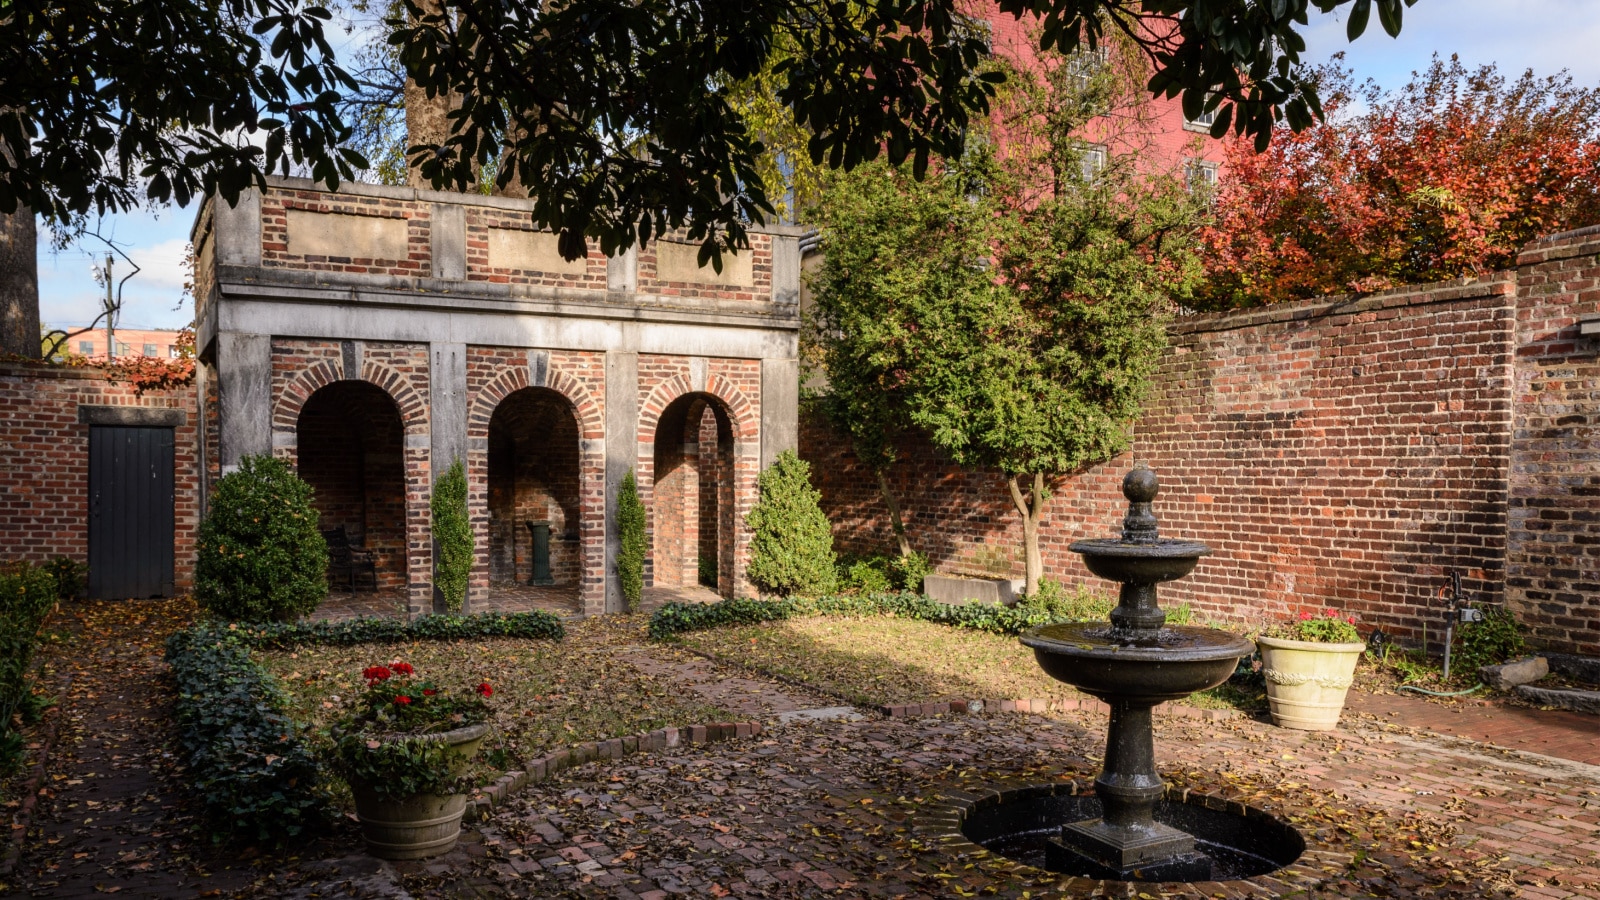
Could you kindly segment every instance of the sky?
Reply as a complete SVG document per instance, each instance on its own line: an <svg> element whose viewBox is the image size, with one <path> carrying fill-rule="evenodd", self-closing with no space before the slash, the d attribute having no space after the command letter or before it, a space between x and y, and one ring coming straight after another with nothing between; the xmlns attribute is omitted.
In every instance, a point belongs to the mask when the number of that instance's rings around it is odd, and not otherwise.
<svg viewBox="0 0 1600 900"><path fill-rule="evenodd" d="M1458 54L1468 67L1494 62L1504 74L1514 77L1530 67L1538 76L1552 75L1566 68L1580 85L1600 86L1600 54L1591 49L1600 45L1600 0L1420 0L1405 12L1401 37L1392 40L1382 31L1375 14L1365 34L1353 44L1346 40L1343 16L1312 14L1306 60L1320 63L1342 50L1358 82L1371 78L1388 90L1404 85L1412 72L1425 68L1433 55ZM114 215L100 223L100 233L112 239L142 268L123 288L123 310L119 327L180 328L192 320L192 304L182 299L186 247L197 206ZM105 291L93 278L92 261L104 258L105 246L92 237L60 252L49 245L47 233L41 228L39 268L42 319L50 326L85 325L98 314ZM129 271L119 258L112 271L119 277Z"/></svg>

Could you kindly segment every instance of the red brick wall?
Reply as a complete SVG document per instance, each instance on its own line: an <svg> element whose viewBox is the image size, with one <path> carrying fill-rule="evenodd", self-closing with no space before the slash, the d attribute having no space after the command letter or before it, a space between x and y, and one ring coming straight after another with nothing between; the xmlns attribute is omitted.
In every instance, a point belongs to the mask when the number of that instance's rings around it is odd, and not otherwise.
<svg viewBox="0 0 1600 900"><path fill-rule="evenodd" d="M1523 622L1529 624L1537 641L1600 655L1600 340L1579 335L1578 320L1600 316L1600 228L1590 228L1533 243L1519 258L1513 437L1511 451L1506 592Z"/></svg>
<svg viewBox="0 0 1600 900"><path fill-rule="evenodd" d="M523 211L485 207L466 207L466 228L467 272L469 280L496 283L522 284L604 291L608 287L607 258L595 247L591 247L583 273L560 273L518 268L492 268L489 263L489 240L491 228L532 231L527 213Z"/></svg>
<svg viewBox="0 0 1600 900"><path fill-rule="evenodd" d="M1134 453L1056 485L1041 534L1047 573L1068 583L1085 582L1110 593L1112 586L1091 577L1065 545L1084 537L1113 535L1124 509L1119 482L1134 458L1156 467L1164 484L1156 506L1166 535L1206 541L1215 551L1188 579L1163 588L1163 603L1189 602L1206 617L1229 619L1283 617L1300 608L1340 606L1401 637L1419 636L1425 611L1435 635L1443 619L1436 595L1451 570L1462 570L1472 596L1489 601L1503 600L1514 281L1501 275L1471 284L1451 283L1336 302L1312 302L1252 312L1182 319L1136 431ZM912 541L944 570L979 570L994 547L1012 553L1012 573L1020 578L1020 525L998 474L960 471L925 446L911 449L891 480L904 508ZM808 418L800 442L836 526L841 550L884 552L893 544L871 476L821 423Z"/></svg>
<svg viewBox="0 0 1600 900"><path fill-rule="evenodd" d="M79 424L79 405L175 408L185 411L185 425L174 428L174 543L175 589L186 593L192 584L195 533L198 525L198 428L195 389L186 387L137 395L130 386L108 382L99 370L17 365L0 366L0 558L40 562L63 555L85 563L88 559L88 453L89 425Z"/></svg>

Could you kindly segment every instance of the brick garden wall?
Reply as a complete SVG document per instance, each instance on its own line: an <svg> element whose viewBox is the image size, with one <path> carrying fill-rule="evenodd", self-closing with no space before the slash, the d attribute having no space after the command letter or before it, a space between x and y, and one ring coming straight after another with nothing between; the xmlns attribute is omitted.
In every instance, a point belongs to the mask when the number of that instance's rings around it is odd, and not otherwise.
<svg viewBox="0 0 1600 900"><path fill-rule="evenodd" d="M1215 549L1190 578L1162 589L1166 603L1189 602L1206 616L1229 619L1284 617L1298 609L1337 605L1403 638L1439 633L1444 609L1438 593L1451 571L1460 571L1472 598L1493 602L1509 599L1546 643L1592 647L1596 570L1589 540L1600 541L1587 488L1596 485L1594 445L1582 429L1593 419L1595 346L1572 341L1574 299L1595 301L1593 250L1544 264L1556 269L1536 305L1526 295L1539 271L1406 289L1355 299L1316 301L1250 312L1181 319L1136 433L1134 452L1057 485L1041 538L1048 575L1103 588L1065 547L1077 538L1115 534L1123 508L1119 480L1136 458L1157 468L1164 483L1157 507L1165 534L1206 541ZM959 470L928 446L911 447L891 478L915 545L946 571L1004 571L1020 578L1020 525L998 474ZM801 443L845 551L884 552L893 544L873 478L826 425L810 415L803 421ZM1536 393L1565 456L1551 463L1552 448L1533 445L1523 419L1536 410L1523 396ZM1512 459L1544 461L1543 469L1512 474ZM1559 601L1551 588L1524 566L1567 588ZM1531 544L1559 565L1526 560ZM1528 342L1533 333L1558 335L1546 345ZM1512 378L1515 369L1518 400L1514 427ZM1541 509L1563 517L1544 526ZM1508 485L1512 515L1508 554Z"/></svg>
<svg viewBox="0 0 1600 900"><path fill-rule="evenodd" d="M1519 259L1515 373L1511 451L1506 589L1510 601L1539 641L1600 655L1600 342L1579 333L1579 319L1600 317L1600 228L1593 227L1533 243Z"/></svg>
<svg viewBox="0 0 1600 900"><path fill-rule="evenodd" d="M88 560L89 425L79 423L79 405L183 409L186 423L174 429L174 536L175 590L187 593L192 583L194 543L198 520L198 427L195 392L192 386L137 395L129 385L108 382L100 370L20 365L0 365L0 559L40 562L63 555L84 563Z"/></svg>

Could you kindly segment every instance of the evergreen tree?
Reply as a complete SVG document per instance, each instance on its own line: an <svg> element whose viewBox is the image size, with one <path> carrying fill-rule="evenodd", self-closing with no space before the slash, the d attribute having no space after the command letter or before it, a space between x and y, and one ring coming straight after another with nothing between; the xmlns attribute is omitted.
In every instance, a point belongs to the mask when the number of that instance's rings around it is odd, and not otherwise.
<svg viewBox="0 0 1600 900"><path fill-rule="evenodd" d="M792 451L785 451L759 477L760 498L746 518L747 525L753 530L747 576L758 589L768 594L814 596L828 593L835 588L836 562L830 524L819 505L820 493L810 485L809 465Z"/></svg>
<svg viewBox="0 0 1600 900"><path fill-rule="evenodd" d="M430 502L433 535L435 546L435 585L443 597L448 613L459 613L464 605L475 549L475 544L468 511L468 488L462 462L457 458L435 484Z"/></svg>
<svg viewBox="0 0 1600 900"><path fill-rule="evenodd" d="M616 560L619 582L630 612L637 610L642 595L644 562L646 554L646 511L640 499L634 473L631 468L622 480L617 499L617 523L620 545Z"/></svg>

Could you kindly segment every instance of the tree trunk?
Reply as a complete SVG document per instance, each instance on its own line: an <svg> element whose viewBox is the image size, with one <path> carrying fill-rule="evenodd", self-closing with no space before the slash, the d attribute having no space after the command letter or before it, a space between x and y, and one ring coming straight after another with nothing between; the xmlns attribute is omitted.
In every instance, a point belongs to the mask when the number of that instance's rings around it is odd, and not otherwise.
<svg viewBox="0 0 1600 900"><path fill-rule="evenodd" d="M411 79L407 77L404 89L404 104L407 134L407 186L420 189L434 189L431 181L422 175L420 164L431 156L428 151L410 154L410 148L416 146L435 148L442 146L449 134L449 122L446 115L453 105L450 94L437 94L431 98ZM430 15L442 14L443 8L440 0L421 0L419 5L424 13Z"/></svg>
<svg viewBox="0 0 1600 900"><path fill-rule="evenodd" d="M886 475L883 471L877 471L877 476L880 492L889 512L891 528L897 540L899 552L902 558L908 558L914 553L908 539L898 504L887 482Z"/></svg>
<svg viewBox="0 0 1600 900"><path fill-rule="evenodd" d="M37 271L37 235L35 215L30 208L21 205L12 215L0 214L0 354L12 354L36 360L41 355L41 333Z"/></svg>
<svg viewBox="0 0 1600 900"><path fill-rule="evenodd" d="M1014 476L1006 476L1006 482L1016 508L1023 521L1025 560L1025 595L1030 597L1036 595L1043 576L1042 554L1039 541L1039 528L1046 499L1044 488L1044 477L1042 473L1034 473L1029 491L1025 495Z"/></svg>

